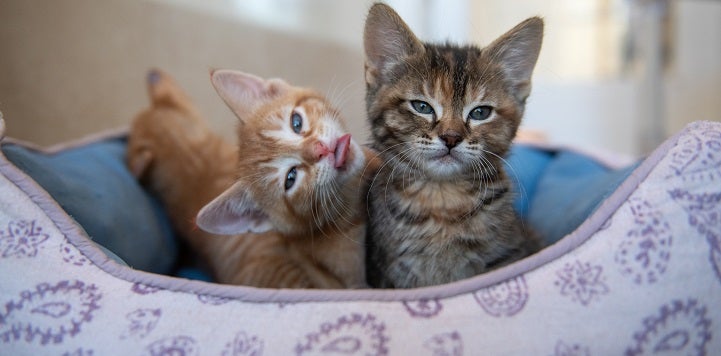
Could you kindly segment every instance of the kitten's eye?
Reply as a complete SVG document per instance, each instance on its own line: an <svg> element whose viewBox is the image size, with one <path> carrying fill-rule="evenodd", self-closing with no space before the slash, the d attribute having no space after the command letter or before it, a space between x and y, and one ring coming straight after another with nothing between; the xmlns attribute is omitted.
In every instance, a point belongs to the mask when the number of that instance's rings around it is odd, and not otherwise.
<svg viewBox="0 0 721 356"><path fill-rule="evenodd" d="M291 116L291 127L295 133L300 134L302 128L303 120L301 115L296 112L293 112Z"/></svg>
<svg viewBox="0 0 721 356"><path fill-rule="evenodd" d="M421 114L433 114L434 112L433 107L432 109L431 105L426 102L418 100L414 100L410 102L414 110Z"/></svg>
<svg viewBox="0 0 721 356"><path fill-rule="evenodd" d="M294 184L296 180L297 176L297 171L296 167L292 167L288 172L286 178L284 186L286 191L290 189Z"/></svg>
<svg viewBox="0 0 721 356"><path fill-rule="evenodd" d="M468 116L469 119L481 121L487 119L491 114L493 110L494 109L490 106L479 106L471 110Z"/></svg>

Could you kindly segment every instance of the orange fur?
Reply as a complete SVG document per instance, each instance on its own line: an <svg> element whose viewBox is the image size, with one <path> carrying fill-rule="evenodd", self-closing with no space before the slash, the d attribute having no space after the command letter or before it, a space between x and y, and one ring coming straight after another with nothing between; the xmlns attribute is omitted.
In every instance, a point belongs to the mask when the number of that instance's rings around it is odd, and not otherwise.
<svg viewBox="0 0 721 356"><path fill-rule="evenodd" d="M168 212L176 230L207 263L218 282L276 288L338 288L361 287L365 282L363 270L365 224L360 203L347 206L349 212L353 212L340 221L313 228L304 212L290 214L286 217L280 216L288 211L268 211L288 205L271 199L275 196L268 185L257 187L258 201L274 219L272 224L278 227L255 233L238 231L228 236L220 236L196 227L195 220L197 212L215 198L227 191L233 192L251 171L260 174L267 173L267 169L257 170L261 165L250 163L271 160L280 153L260 143L257 148L249 138L267 129L266 125L272 123L272 109L258 110L258 122L244 124L239 128L240 150L210 131L188 98L168 75L154 70L149 76L150 108L140 113L133 123L128 144L128 166L141 181L159 196ZM323 98L306 90L284 85L283 101L294 102L302 98L309 100L309 117L323 111L335 112L327 106ZM365 160L361 150L356 150L354 159L362 165ZM352 183L360 180L360 171L348 180ZM355 202L360 202L360 194L356 194Z"/></svg>

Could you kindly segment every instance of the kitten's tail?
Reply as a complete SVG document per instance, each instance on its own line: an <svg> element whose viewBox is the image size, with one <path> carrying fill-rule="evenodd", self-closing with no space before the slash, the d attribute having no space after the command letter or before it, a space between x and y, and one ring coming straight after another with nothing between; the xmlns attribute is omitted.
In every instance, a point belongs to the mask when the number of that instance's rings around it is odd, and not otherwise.
<svg viewBox="0 0 721 356"><path fill-rule="evenodd" d="M147 76L147 82L148 92L153 106L168 106L179 109L191 114L196 117L200 117L192 102L189 97L175 81L171 76L159 69L155 68L148 71Z"/></svg>

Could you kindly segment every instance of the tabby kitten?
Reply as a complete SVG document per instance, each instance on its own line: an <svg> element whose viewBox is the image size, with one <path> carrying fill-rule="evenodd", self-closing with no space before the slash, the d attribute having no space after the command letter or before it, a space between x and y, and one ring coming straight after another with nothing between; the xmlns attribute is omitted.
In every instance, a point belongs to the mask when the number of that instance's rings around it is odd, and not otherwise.
<svg viewBox="0 0 721 356"><path fill-rule="evenodd" d="M518 128L531 87L531 75L541 47L543 24L540 18L529 18L484 48L446 44L432 44L420 42L393 9L383 4L374 4L370 10L365 25L364 43L366 56L365 70L367 111L372 133L372 148L379 152L382 166L372 181L369 193L367 272L371 287L406 288L434 285L463 279L516 261L538 250L540 242L525 230L512 205L511 185L503 166L504 159Z"/></svg>
<svg viewBox="0 0 721 356"><path fill-rule="evenodd" d="M228 71L215 71L211 79L221 95L242 119L239 129L240 150L211 131L182 90L164 73L155 70L148 76L152 106L134 120L129 137L127 161L131 171L161 199L177 232L186 239L210 269L216 281L220 283L272 288L352 288L366 285L363 265L365 228L360 214L362 193L359 189L365 159L362 150L345 132L338 113L316 92L291 86L280 80L266 81L252 75ZM195 221L198 211L211 201L198 218L199 225L215 234L197 228ZM327 194L335 194L344 200L331 200Z"/></svg>

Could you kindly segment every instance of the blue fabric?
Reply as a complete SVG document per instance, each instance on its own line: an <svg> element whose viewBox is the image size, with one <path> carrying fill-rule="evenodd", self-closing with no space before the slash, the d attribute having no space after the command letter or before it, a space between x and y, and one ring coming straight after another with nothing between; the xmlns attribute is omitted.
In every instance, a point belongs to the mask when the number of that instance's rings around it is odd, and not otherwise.
<svg viewBox="0 0 721 356"><path fill-rule="evenodd" d="M513 145L506 161L506 172L515 187L514 192L516 194L514 206L517 212L522 219L528 219L531 198L536 195L537 183L545 172L548 165L555 155L551 152L523 145Z"/></svg>
<svg viewBox="0 0 721 356"><path fill-rule="evenodd" d="M2 144L2 151L11 162L31 177L50 194L69 215L75 219L93 240L116 254L132 268L159 273L169 273L173 268L178 253L170 223L159 202L146 193L127 169L125 163L126 142L122 139L110 139L52 154L47 154L11 144Z"/></svg>
<svg viewBox="0 0 721 356"><path fill-rule="evenodd" d="M202 269L198 267L187 266L189 267L180 267L174 275L178 277L195 280L199 280L209 282L213 282L213 280L209 273Z"/></svg>
<svg viewBox="0 0 721 356"><path fill-rule="evenodd" d="M513 180L518 193L515 206L518 212L540 236L546 245L552 244L573 231L620 185L637 166L637 164L618 170L611 169L586 156L568 151L553 152L516 144L512 149L508 159L508 173L513 179L514 173L517 179Z"/></svg>

